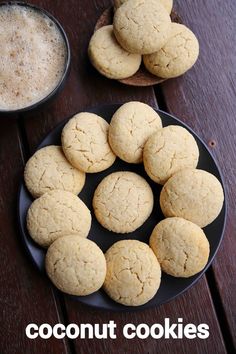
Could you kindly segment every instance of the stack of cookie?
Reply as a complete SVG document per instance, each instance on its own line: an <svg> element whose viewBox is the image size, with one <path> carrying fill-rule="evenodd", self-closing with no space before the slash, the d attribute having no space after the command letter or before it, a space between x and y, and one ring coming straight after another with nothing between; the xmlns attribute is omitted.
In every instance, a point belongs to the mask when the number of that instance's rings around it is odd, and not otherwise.
<svg viewBox="0 0 236 354"><path fill-rule="evenodd" d="M109 125L101 116L85 112L75 115L63 128L61 138L62 146L47 146L37 151L27 162L24 175L27 188L35 199L28 210L27 217L27 228L34 241L44 248L48 248L46 256L46 272L56 287L69 294L81 296L90 294L102 287L112 299L122 304L132 306L142 305L151 299L159 289L161 280L161 270L175 277L189 277L201 271L207 263L209 255L209 243L202 229L217 217L222 207L224 196L220 182L212 175L207 172L196 169L199 157L198 145L192 135L184 127L174 126L162 127L162 120L155 110L142 102L128 102L120 107L114 114ZM87 238L90 232L92 217L89 209L78 196L85 183L87 173L97 173L109 168L115 161L117 157L131 164L143 163L148 176L157 183L163 185L160 197L160 205L166 219L161 221L154 229L150 238L150 246L137 240L125 240L117 242L104 254L96 244ZM108 175L101 181L94 192L92 204L97 221L110 232L122 234L133 232L143 225L153 211L154 200L155 196L147 180L134 172L120 171Z"/></svg>
<svg viewBox="0 0 236 354"><path fill-rule="evenodd" d="M199 44L195 35L184 25L171 22L170 14L173 6L173 0L115 0L113 25L105 26L97 30L93 35L90 41L88 51L89 57L93 65L100 73L109 78L114 79L124 79L132 76L137 72L141 64L143 57L143 62L147 70L156 76L165 79L177 77L183 74L195 64L199 54Z"/></svg>

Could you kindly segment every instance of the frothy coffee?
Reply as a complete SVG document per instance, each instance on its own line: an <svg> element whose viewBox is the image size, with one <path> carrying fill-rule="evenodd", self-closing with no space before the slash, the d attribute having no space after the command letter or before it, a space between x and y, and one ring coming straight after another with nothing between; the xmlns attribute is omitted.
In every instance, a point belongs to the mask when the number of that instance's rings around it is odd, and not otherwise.
<svg viewBox="0 0 236 354"><path fill-rule="evenodd" d="M0 110L14 110L26 107L38 102L49 94L58 84L64 72L66 60L66 47L64 39L54 22L45 15L29 7L17 5L4 5L0 7Z"/></svg>

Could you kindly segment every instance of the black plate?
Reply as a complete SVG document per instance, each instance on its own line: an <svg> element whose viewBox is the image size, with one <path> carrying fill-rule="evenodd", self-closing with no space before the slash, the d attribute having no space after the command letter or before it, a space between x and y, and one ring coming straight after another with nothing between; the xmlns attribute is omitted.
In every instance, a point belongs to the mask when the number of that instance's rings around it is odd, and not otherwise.
<svg viewBox="0 0 236 354"><path fill-rule="evenodd" d="M145 177L151 186L155 197L155 202L153 211L151 215L144 225L134 232L125 235L117 234L108 231L101 226L93 215L92 226L88 237L96 242L104 252L116 241L126 239L136 239L148 243L149 238L154 227L158 222L164 218L159 205L159 196L161 187L150 180L146 174L142 165L136 165L128 164L118 159L108 170L95 174L87 174L85 186L79 196L92 212L92 199L95 188L104 177L113 172L123 170L133 171ZM159 305L172 299L182 293L195 283L202 275L213 260L222 239L224 231L226 215L226 206L225 202L221 212L215 221L204 229L210 244L210 255L208 263L205 269L198 274L190 278L175 278L163 273L162 278L161 286L154 298L146 304L138 307L140 309L146 308ZM29 207L33 200L23 183L22 183L19 194L18 209L20 227L22 240L31 258L39 270L45 272L44 265L45 250L39 247L30 237L26 228L26 215ZM162 111L156 110L162 118L163 126L172 125L179 125L188 129L193 135L197 141L200 152L200 158L198 168L203 169L213 174L220 180L223 186L221 174L217 165L208 149L201 139L188 127L176 118ZM91 295L83 297L74 297L82 303L103 309L123 311L137 308L123 306L113 301L101 289L95 293ZM68 119L59 125L50 133L46 137L38 147L38 149L51 144L55 144L60 145L60 136L63 127ZM107 105L87 110L100 115L109 122L113 114L121 105Z"/></svg>

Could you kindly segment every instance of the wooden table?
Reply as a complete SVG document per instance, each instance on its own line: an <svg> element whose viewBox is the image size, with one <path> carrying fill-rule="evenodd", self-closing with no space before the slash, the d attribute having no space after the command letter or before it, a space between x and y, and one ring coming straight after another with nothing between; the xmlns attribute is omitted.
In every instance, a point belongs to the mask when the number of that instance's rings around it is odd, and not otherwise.
<svg viewBox="0 0 236 354"><path fill-rule="evenodd" d="M14 119L0 119L0 245L1 273L0 296L1 321L0 332L0 354L83 353L110 353L193 353L205 354L232 353L236 343L236 243L235 239L236 233L235 211L236 189L235 137L236 133L236 48L235 44L236 28L236 0L175 0L175 9L185 24L190 26L199 38L201 51L199 60L193 69L181 78L171 80L157 87L143 88L128 87L99 75L89 64L86 50L97 18L110 3L108 0L60 0L31 0L31 2L44 7L57 17L64 27L69 37L72 50L72 66L70 76L63 91L50 107L41 112L21 116ZM51 286L50 282L33 267L21 244L16 214L17 193L25 162L45 135L62 120L76 112L98 104L124 102L130 100L140 100L172 113L188 124L208 143L222 170L225 179L229 204L227 225L224 239L219 251L211 267L196 285L174 301L154 309L132 313L114 313L99 311L86 307L59 293ZM25 327L29 322L42 323L107 323L112 318L118 325L118 340L55 340L28 340L25 335ZM210 337L205 340L157 340L151 339L130 341L123 338L121 331L124 324L129 322L150 324L163 321L167 316L175 323L180 316L187 323L207 323L210 328Z"/></svg>

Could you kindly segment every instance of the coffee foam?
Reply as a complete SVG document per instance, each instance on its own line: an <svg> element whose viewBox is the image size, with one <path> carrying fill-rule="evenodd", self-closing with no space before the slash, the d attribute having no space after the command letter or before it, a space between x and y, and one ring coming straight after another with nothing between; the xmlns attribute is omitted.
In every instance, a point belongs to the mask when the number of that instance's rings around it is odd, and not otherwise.
<svg viewBox="0 0 236 354"><path fill-rule="evenodd" d="M45 15L37 11L30 8L18 5L4 5L0 7L0 110L13 110L23 108L31 105L39 101L48 95L58 84L64 72L66 60L66 47L65 42L57 26Z"/></svg>

